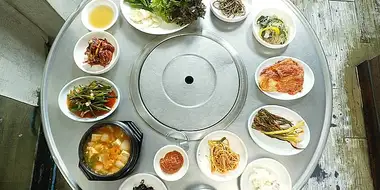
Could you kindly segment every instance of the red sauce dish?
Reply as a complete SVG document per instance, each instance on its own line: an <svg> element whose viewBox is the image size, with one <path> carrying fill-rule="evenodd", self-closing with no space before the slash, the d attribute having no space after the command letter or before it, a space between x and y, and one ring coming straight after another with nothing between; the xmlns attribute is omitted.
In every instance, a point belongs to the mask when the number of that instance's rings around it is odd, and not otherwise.
<svg viewBox="0 0 380 190"><path fill-rule="evenodd" d="M166 181L176 181L180 179L184 176L185 176L188 170L189 166L189 159L187 154L185 150L179 146L175 145L166 145L158 150L154 158L153 163L154 169L157 175L162 179Z"/></svg>
<svg viewBox="0 0 380 190"><path fill-rule="evenodd" d="M179 171L183 165L184 161L184 159L180 152L176 151L170 151L172 152L168 152L164 157L160 159L160 167L162 170L164 172L168 174L173 174Z"/></svg>

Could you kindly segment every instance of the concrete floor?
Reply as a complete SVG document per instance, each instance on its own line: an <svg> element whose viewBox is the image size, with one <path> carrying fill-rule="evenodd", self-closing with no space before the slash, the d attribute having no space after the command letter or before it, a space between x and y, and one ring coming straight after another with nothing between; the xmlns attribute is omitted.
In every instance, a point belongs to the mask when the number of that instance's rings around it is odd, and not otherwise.
<svg viewBox="0 0 380 190"><path fill-rule="evenodd" d="M35 110L35 107L7 98L0 96L0 150L1 154L0 159L0 190L8 190L29 189L32 177L33 163L36 148L37 134L35 130L30 126L35 125L40 125L38 118L33 124L33 114Z"/></svg>
<svg viewBox="0 0 380 190"><path fill-rule="evenodd" d="M45 61L48 51L48 46L46 45L51 43L65 21L60 16L51 6L46 0L0 0L0 90L0 95L6 96L31 105L37 105L38 96L37 95L40 88Z"/></svg>
<svg viewBox="0 0 380 190"><path fill-rule="evenodd" d="M0 159L0 190L25 190L31 188L33 171L37 152L37 144L39 131L41 124L39 110L39 108L2 96L0 96L0 150L1 154ZM68 190L72 189L68 185L57 168L56 173L56 180L52 181L51 177L47 180L50 182L49 186L51 190ZM45 168L54 166L47 166L45 162L45 166L36 167L38 173ZM34 181L39 181L38 177L35 176ZM46 174L44 175L52 176L52 174ZM47 147L42 148L46 151ZM45 140L43 136L41 140Z"/></svg>
<svg viewBox="0 0 380 190"><path fill-rule="evenodd" d="M14 8L10 6L7 2L0 0L0 70L0 95L6 96L33 105L37 105L37 95L36 91L40 88L40 84L42 79L42 72L44 65L47 52L45 48L45 44L47 37L42 31ZM14 88L17 86L18 86L23 88Z"/></svg>

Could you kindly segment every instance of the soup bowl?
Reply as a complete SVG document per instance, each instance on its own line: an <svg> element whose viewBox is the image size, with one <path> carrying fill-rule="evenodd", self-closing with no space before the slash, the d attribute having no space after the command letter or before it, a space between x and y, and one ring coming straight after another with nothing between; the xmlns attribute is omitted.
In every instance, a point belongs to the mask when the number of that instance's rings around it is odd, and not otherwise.
<svg viewBox="0 0 380 190"><path fill-rule="evenodd" d="M98 181L108 181L117 180L122 178L131 173L134 169L136 165L139 158L143 137L142 133L134 123L130 121L102 121L104 122L99 122L90 127L85 133L82 137L78 148L79 162L79 167L84 174L89 180ZM116 172L111 174L101 174L94 172L88 164L85 159L85 149L87 142L91 141L92 134L98 129L106 126L110 126L113 128L119 128L123 133L129 137L130 143L130 150L129 154L130 154L129 158L125 165Z"/></svg>

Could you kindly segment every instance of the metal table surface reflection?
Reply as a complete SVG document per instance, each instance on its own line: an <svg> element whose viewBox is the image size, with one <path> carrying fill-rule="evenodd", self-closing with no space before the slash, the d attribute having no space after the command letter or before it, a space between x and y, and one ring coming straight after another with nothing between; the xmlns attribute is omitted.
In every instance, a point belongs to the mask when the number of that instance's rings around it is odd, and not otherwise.
<svg viewBox="0 0 380 190"><path fill-rule="evenodd" d="M289 0L271 0L275 5L290 10L296 19L297 31L295 39L286 49L279 51L269 50L260 45L254 38L252 34L252 23L254 18L250 14L245 21L237 23L226 23L217 19L209 10L209 4L205 18L198 22L194 23L178 33L201 33L205 31L212 33L228 42L237 52L246 68L248 76L248 92L246 101L242 111L237 118L226 130L233 132L240 136L248 148L250 162L258 158L267 157L275 159L282 163L288 170L292 178L294 189L300 189L311 175L321 155L328 136L332 110L332 89L327 62L319 41L307 21ZM78 144L83 134L94 123L81 123L73 121L65 116L59 109L57 101L59 92L64 85L75 78L88 75L78 68L74 62L72 54L76 41L88 31L81 23L80 12L89 0L83 2L78 8L67 20L57 37L50 51L45 68L41 98L41 104L43 127L47 142L54 159L66 180L73 189L89 189L94 190L117 189L125 179L114 181L89 181L78 167ZM136 123L144 134L144 140L139 162L134 173L146 172L154 174L152 162L156 151L163 146L171 143L162 134L157 132L144 122L135 109L130 96L130 78L132 66L146 44L152 41L156 36L143 33L135 29L120 15L117 23L109 30L119 42L121 53L120 59L115 67L103 76L113 81L121 91L121 101L117 111L107 120L130 120ZM249 136L247 129L247 120L251 112L257 108L268 104L275 104L287 107L299 113L308 123L311 134L310 144L304 151L297 155L291 156L282 156L274 155L258 147ZM315 77L315 84L310 93L301 99L290 101L279 101L266 96L255 86L254 73L257 67L263 60L278 55L284 55L298 58L306 62L313 70ZM192 189L198 185L205 184L221 190L232 190L239 189L239 178L235 180L226 182L218 182L210 180L202 174L197 165L195 152L199 141L190 141L189 146L190 169L183 179L175 182L164 182L169 190ZM252 0L254 6L268 1Z"/></svg>

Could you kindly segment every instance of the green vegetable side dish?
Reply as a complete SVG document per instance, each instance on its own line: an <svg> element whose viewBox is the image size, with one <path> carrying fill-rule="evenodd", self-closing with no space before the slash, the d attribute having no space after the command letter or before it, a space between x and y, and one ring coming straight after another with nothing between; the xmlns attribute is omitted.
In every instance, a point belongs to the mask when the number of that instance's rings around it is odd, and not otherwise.
<svg viewBox="0 0 380 190"><path fill-rule="evenodd" d="M288 28L283 21L275 15L271 16L260 16L257 21L257 23L260 27L259 35L264 41L273 45L281 45L286 43L288 39Z"/></svg>
<svg viewBox="0 0 380 190"><path fill-rule="evenodd" d="M192 23L200 17L203 18L206 12L206 6L202 2L202 0L143 0L125 0L125 2L129 4L132 8L143 9L150 11L159 16L167 23L175 23L181 26Z"/></svg>
<svg viewBox="0 0 380 190"><path fill-rule="evenodd" d="M270 137L289 142L294 148L299 149L303 149L297 146L302 140L299 136L304 133L303 127L304 123L303 121L299 122L295 125L290 121L284 118L271 113L265 109L260 109L254 119L252 126L252 128L257 130Z"/></svg>
<svg viewBox="0 0 380 190"><path fill-rule="evenodd" d="M153 11L150 7L150 1L152 0L123 0L128 3L130 7L138 9L144 9L148 11Z"/></svg>
<svg viewBox="0 0 380 190"><path fill-rule="evenodd" d="M69 110L78 116L84 118L93 118L104 114L110 111L116 102L117 96L113 90L112 91L112 86L108 85L98 81L93 81L88 85L82 85L76 86L71 90L67 96L67 103Z"/></svg>

